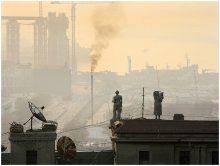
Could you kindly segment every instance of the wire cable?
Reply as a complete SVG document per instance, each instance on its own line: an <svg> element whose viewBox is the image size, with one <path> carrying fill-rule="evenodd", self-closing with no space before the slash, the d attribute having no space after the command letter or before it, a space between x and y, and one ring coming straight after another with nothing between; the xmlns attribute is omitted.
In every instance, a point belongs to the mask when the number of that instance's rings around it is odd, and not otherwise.
<svg viewBox="0 0 220 166"><path fill-rule="evenodd" d="M109 123L104 123L107 121L104 121L96 124L91 125L87 125L75 128L70 129L65 131L61 131L56 134L59 134L69 132L76 130L78 130L90 127L94 127L104 125Z"/></svg>

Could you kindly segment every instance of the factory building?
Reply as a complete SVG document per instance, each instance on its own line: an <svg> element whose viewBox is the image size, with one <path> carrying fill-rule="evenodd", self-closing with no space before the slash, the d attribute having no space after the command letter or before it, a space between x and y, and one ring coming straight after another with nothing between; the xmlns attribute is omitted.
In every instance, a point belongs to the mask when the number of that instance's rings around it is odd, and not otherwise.
<svg viewBox="0 0 220 166"><path fill-rule="evenodd" d="M48 13L48 23L47 21L48 27L48 66L57 66L61 67L65 66L67 67L69 60L68 61L69 55L69 41L67 37L66 32L68 28L68 19L65 15L64 13L60 13L57 17L56 14L57 13Z"/></svg>
<svg viewBox="0 0 220 166"><path fill-rule="evenodd" d="M40 17L18 16L2 16L2 19L6 21L6 57L4 62L3 60L2 85L3 95L7 96L14 93L24 93L28 92L41 93L50 93L58 95L70 95L71 91L71 76L69 60L69 39L67 38L68 20L64 13L59 13L58 16L54 13L49 13L47 17ZM21 64L20 59L20 28L22 28L22 21L33 21L29 24L33 29L33 40L34 47L33 54L34 52L32 65L30 64Z"/></svg>
<svg viewBox="0 0 220 166"><path fill-rule="evenodd" d="M11 63L16 64L20 64L20 30L22 25L21 21L35 21L29 24L33 27L34 32L33 34L34 44L33 49L34 47L34 61L33 66L36 68L48 66L69 67L68 60L69 62L69 39L67 38L68 20L64 13L59 13L58 17L55 13L48 13L48 17L39 17L17 16L2 16L2 19L7 21L6 24L6 60Z"/></svg>

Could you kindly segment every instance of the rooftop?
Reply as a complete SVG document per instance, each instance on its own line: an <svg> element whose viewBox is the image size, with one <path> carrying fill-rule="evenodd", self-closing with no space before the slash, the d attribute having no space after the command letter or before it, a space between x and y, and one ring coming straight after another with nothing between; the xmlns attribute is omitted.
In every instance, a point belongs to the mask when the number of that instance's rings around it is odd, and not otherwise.
<svg viewBox="0 0 220 166"><path fill-rule="evenodd" d="M165 120L145 119L133 119L131 120L121 120L122 124L117 127L114 129L114 133L119 134L154 134L158 133L163 134L218 134L219 130L219 121L206 121L186 120ZM111 125L113 126L114 121L111 121Z"/></svg>

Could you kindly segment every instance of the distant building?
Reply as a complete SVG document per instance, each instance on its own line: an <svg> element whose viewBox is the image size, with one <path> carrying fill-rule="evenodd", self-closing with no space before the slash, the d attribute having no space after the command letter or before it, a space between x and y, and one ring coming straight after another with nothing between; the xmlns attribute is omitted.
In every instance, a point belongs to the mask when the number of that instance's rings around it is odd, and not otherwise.
<svg viewBox="0 0 220 166"><path fill-rule="evenodd" d="M48 27L48 66L57 66L61 67L68 66L69 58L69 40L67 36L68 23L68 19L65 15L65 13L59 13L59 15L57 17L55 12L52 12L48 13L48 23L47 21Z"/></svg>
<svg viewBox="0 0 220 166"><path fill-rule="evenodd" d="M178 120L164 120L142 119L136 119L132 120L122 120L121 122L117 121L115 122L111 121L112 137L111 139L112 141L114 155L114 164L121 164L125 165L130 164L176 164L219 164L219 141L218 137L219 127L218 129L219 123L218 121L200 121Z"/></svg>
<svg viewBox="0 0 220 166"><path fill-rule="evenodd" d="M71 95L71 71L69 68L63 67L54 67L36 68L32 69L31 66L26 65L20 65L16 67L11 67L11 65L6 62L3 63L2 80L2 96L9 96L10 94L19 93L40 93L58 95L66 96Z"/></svg>

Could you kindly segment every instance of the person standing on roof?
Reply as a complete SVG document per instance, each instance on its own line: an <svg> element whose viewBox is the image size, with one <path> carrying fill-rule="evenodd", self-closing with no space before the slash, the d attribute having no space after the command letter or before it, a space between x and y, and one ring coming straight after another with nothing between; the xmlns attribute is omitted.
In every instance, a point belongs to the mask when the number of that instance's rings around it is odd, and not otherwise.
<svg viewBox="0 0 220 166"><path fill-rule="evenodd" d="M155 91L153 92L154 100L155 100L154 103L154 111L155 119L160 119L160 117L162 114L162 104L161 104L164 98L163 92L159 91Z"/></svg>
<svg viewBox="0 0 220 166"><path fill-rule="evenodd" d="M112 120L120 120L121 119L122 105L122 97L123 96L119 95L119 91L117 89L115 93L116 94L113 98L112 102L114 103L113 110L113 116Z"/></svg>

